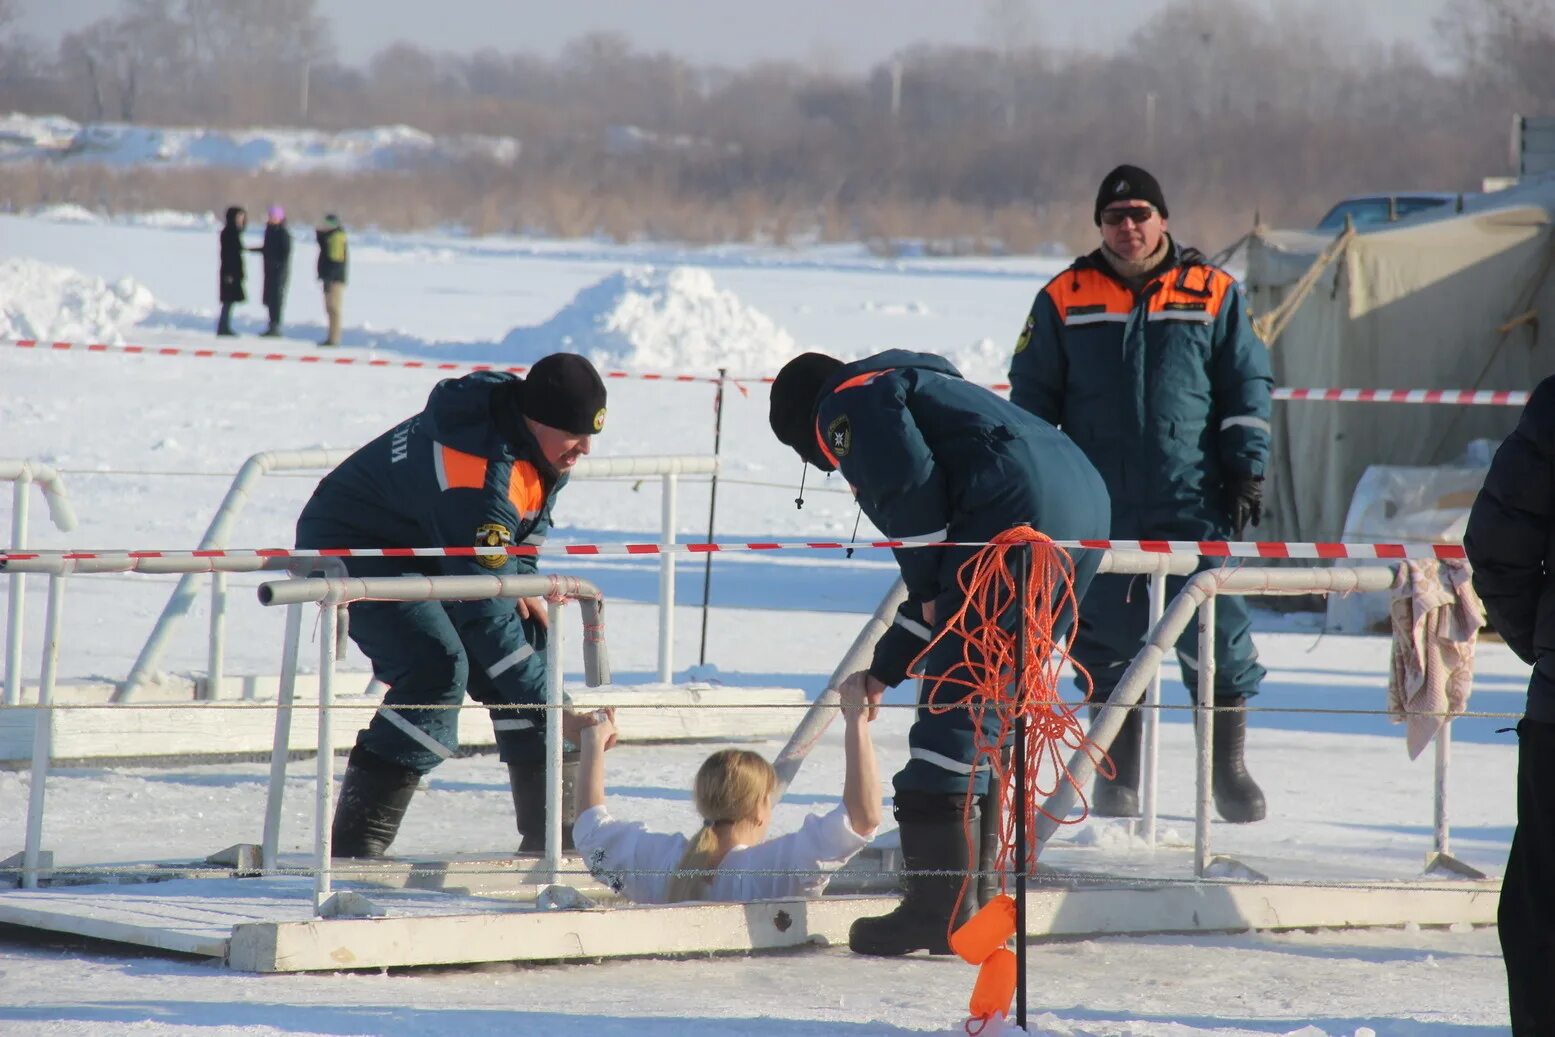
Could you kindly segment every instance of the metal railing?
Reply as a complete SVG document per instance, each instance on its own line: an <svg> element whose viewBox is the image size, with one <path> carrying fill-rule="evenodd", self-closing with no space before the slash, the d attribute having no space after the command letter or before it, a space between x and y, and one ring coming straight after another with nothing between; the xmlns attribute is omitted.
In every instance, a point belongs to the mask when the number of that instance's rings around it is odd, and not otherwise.
<svg viewBox="0 0 1555 1037"><path fill-rule="evenodd" d="M71 532L76 528L77 520L61 476L49 465L36 461L0 460L0 480L13 483L11 547L17 550L25 548L28 535L28 486L35 483L44 495L52 522L61 532ZM25 574L13 571L9 583L4 678L4 705L14 705L21 701L21 668L25 591Z"/></svg>
<svg viewBox="0 0 1555 1037"><path fill-rule="evenodd" d="M319 449L287 452L271 451L251 455L239 470L198 545L201 551L223 547L255 484L267 474L332 469L352 454L351 450ZM715 474L718 462L711 455L584 458L573 468L571 479L582 480L657 475L662 481L660 543L676 543L678 476ZM185 572L162 611L124 682L114 691L113 702L128 702L155 673L168 641L197 598L200 578L208 571ZM227 570L212 571L207 676L202 697L215 698L224 678L225 626L227 610ZM673 654L676 556L669 552L660 557L658 650L657 663L659 683L669 683L673 672Z"/></svg>

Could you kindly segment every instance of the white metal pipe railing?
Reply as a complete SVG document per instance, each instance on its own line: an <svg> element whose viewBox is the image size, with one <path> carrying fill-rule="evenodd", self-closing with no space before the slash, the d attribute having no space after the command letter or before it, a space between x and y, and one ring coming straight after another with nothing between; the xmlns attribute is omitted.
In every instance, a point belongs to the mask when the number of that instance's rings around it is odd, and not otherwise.
<svg viewBox="0 0 1555 1037"><path fill-rule="evenodd" d="M824 690L811 705L774 761L778 781L773 796L774 803L779 801L811 750L836 716L840 698L837 688L847 676L868 666L876 643L894 621L897 610L908 594L904 584L899 578L883 598L830 677ZM1188 575L1198 566L1198 558L1191 556L1109 550L1104 552L1098 566L1098 573L1150 575L1152 588L1161 586L1163 603L1165 575Z"/></svg>
<svg viewBox="0 0 1555 1037"><path fill-rule="evenodd" d="M1146 690L1142 737L1141 819L1140 834L1148 846L1155 848L1157 837L1157 816L1159 795L1160 715L1162 672L1158 666ZM1151 629L1158 623L1164 614L1166 604L1167 580L1163 572L1151 577L1149 589L1149 620Z"/></svg>
<svg viewBox="0 0 1555 1037"><path fill-rule="evenodd" d="M269 451L252 455L241 467L198 546L202 551L225 546L233 524L247 503L253 484L269 473L332 469L350 456L352 450L323 448L305 451ZM573 468L570 478L583 480L656 475L662 477L664 498L661 543L674 543L677 476L717 473L717 457L700 455L678 456L651 456L584 458ZM113 695L116 702L128 701L154 673L173 631L194 604L200 573L234 571L221 568L188 570L171 595L127 677ZM217 697L224 674L225 627L227 588L225 579L213 577L206 688L206 697ZM668 683L673 669L674 581L676 558L666 553L661 557L658 678Z"/></svg>
<svg viewBox="0 0 1555 1037"><path fill-rule="evenodd" d="M331 469L347 458L352 451L321 449L289 452L271 451L254 454L245 461L234 479L199 543L199 549L208 550L225 546L232 527L249 500L251 487L269 472ZM125 680L114 692L113 702L129 701L154 672L169 639L180 620L188 613L198 593L198 571L185 573L169 599ZM214 696L218 690L214 680L207 680L207 694ZM216 622L213 616L212 637L216 637ZM217 646L212 645L212 655L218 652Z"/></svg>
<svg viewBox="0 0 1555 1037"><path fill-rule="evenodd" d="M61 475L50 466L37 461L0 460L0 480L13 482L13 506L10 545L13 550L25 549L28 537L29 485L36 484L44 495L52 523L62 532L71 532L76 528L77 520ZM25 600L25 573L12 569L9 582L4 675L4 705L15 705L21 701L21 665Z"/></svg>
<svg viewBox="0 0 1555 1037"><path fill-rule="evenodd" d="M585 681L592 688L609 682L610 673L602 620L603 598L598 588L586 580L565 576L411 576L372 578L306 578L260 584L258 595L262 605L282 605L297 611L304 602L322 605L317 782L315 793L315 914L322 911L331 889L330 821L333 796L333 735L330 722L335 664L335 624L340 610L363 597L383 601L474 600L547 596L551 623L547 654L547 839L546 870L554 880L560 871L561 767L560 705L563 701L562 616L557 596L579 601L586 630L594 631L584 639ZM279 821L288 740L278 714L261 860L271 868L278 857ZM295 679L296 639L301 626L289 615L283 657L282 688Z"/></svg>
<svg viewBox="0 0 1555 1037"><path fill-rule="evenodd" d="M56 680L63 611L64 577L50 576L46 608L45 643L39 683L36 721L34 727L29 796L23 859L23 887L36 888L38 884L44 815L46 782L50 766L52 744L52 696Z"/></svg>
<svg viewBox="0 0 1555 1037"><path fill-rule="evenodd" d="M564 753L562 730L562 708L564 701L564 629L561 602L548 601L546 700L545 736L546 740L546 789L545 872L549 883L560 882L563 802L562 804Z"/></svg>
<svg viewBox="0 0 1555 1037"><path fill-rule="evenodd" d="M1202 877L1208 873L1211 858L1209 820L1212 805L1213 761L1213 738L1216 715L1214 705L1214 683L1217 670L1214 647L1217 596L1209 594L1200 603L1197 618L1198 622L1196 708L1196 800L1195 823L1195 874Z"/></svg>
<svg viewBox="0 0 1555 1037"><path fill-rule="evenodd" d="M1268 595L1389 590L1396 576L1394 567L1342 568L1247 568L1206 570L1193 575L1167 607L1162 619L1149 631L1144 645L1131 663L1088 732L1088 739L1104 750L1112 745L1131 707L1136 706L1159 667L1206 602L1218 594ZM1078 790L1095 775L1095 762L1083 747L1072 754L1066 767L1074 782L1065 781L1046 801L1034 835L1039 852L1074 806ZM1206 777L1201 780L1196 822L1196 872L1202 876L1209 857L1208 808L1202 792L1212 781L1209 738L1201 735L1198 746L1199 765ZM1200 713L1213 709L1213 686L1204 691L1204 658L1200 659ZM1208 625L1209 648L1200 650L1213 667L1213 614ZM1212 727L1201 722L1201 730L1212 736ZM1212 682L1214 669L1207 670Z"/></svg>

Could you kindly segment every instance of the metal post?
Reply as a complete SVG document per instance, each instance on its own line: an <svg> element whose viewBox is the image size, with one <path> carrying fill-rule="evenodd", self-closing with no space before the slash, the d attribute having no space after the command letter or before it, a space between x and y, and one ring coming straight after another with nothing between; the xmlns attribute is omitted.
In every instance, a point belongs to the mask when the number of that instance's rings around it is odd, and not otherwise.
<svg viewBox="0 0 1555 1037"><path fill-rule="evenodd" d="M546 757L546 802L545 869L550 883L559 882L562 838L562 776L563 758L562 709L564 698L563 611L561 602L548 602L548 625L546 655L546 715L545 719Z"/></svg>
<svg viewBox="0 0 1555 1037"><path fill-rule="evenodd" d="M208 672L205 697L208 701L220 698L224 666L225 621L227 609L227 573L218 570L212 574L211 613L210 618Z"/></svg>
<svg viewBox="0 0 1555 1037"><path fill-rule="evenodd" d="M293 712L302 611L301 604L291 604L287 609L269 783L261 848L261 864L264 872L274 872L278 863L278 845L287 761L289 754L289 738Z"/></svg>
<svg viewBox="0 0 1555 1037"><path fill-rule="evenodd" d="M333 756L332 715L336 652L337 605L326 600L322 605L321 624L319 633L320 647L317 782L315 818L315 863L316 867L314 913L318 914L331 893L331 809L333 798Z"/></svg>
<svg viewBox="0 0 1555 1037"><path fill-rule="evenodd" d="M1160 711L1162 679L1161 670L1157 668L1147 689L1142 719L1143 761L1142 776L1141 835L1151 848L1156 846L1159 777ZM1167 566L1163 566L1161 570L1149 576L1149 629L1154 629L1164 614L1166 602L1167 578Z"/></svg>
<svg viewBox="0 0 1555 1037"><path fill-rule="evenodd" d="M1212 800L1213 766L1212 748L1215 717L1214 702L1215 665L1214 636L1216 617L1216 597L1211 593L1198 608L1198 669L1197 692L1198 742L1195 831L1195 874L1202 879L1207 876L1211 858L1210 831L1210 815Z"/></svg>
<svg viewBox="0 0 1555 1037"><path fill-rule="evenodd" d="M715 543L715 521L718 480L718 464L721 454L721 433L725 384L727 368L720 367L715 401L715 438L713 455L715 466L711 477L708 524L707 543ZM704 578L702 602L701 631L698 664L705 665L706 657L712 554L710 550L704 557Z"/></svg>
<svg viewBox="0 0 1555 1037"><path fill-rule="evenodd" d="M658 682L667 685L672 680L674 626L676 557L673 550L665 550L661 556L659 616ZM665 545L676 544L676 516L677 476L672 472L662 475L662 498L661 543Z"/></svg>
<svg viewBox="0 0 1555 1037"><path fill-rule="evenodd" d="M1024 694L1026 678L1027 633L1024 610L1030 594L1030 545L1022 545L1017 550L1017 594L1014 606L1017 610L1016 633L1015 694L1014 755L1015 759L1016 939L1017 974L1016 981L1016 1026L1023 1030L1027 1027L1027 950L1026 946L1027 876L1031 866L1027 856L1027 818L1028 808L1025 759L1026 720Z"/></svg>
<svg viewBox="0 0 1555 1037"><path fill-rule="evenodd" d="M1450 717L1444 717L1443 722L1435 737L1434 808L1434 846L1436 854L1444 857L1450 854L1450 836L1447 806L1447 774L1450 757Z"/></svg>
<svg viewBox="0 0 1555 1037"><path fill-rule="evenodd" d="M45 639L33 740L28 812L24 847L22 884L24 888L37 888L45 801L45 789L50 760L52 725L52 694L57 675L64 582L64 576L50 575L46 611Z"/></svg>
<svg viewBox="0 0 1555 1037"><path fill-rule="evenodd" d="M17 571L10 575L5 670L5 705L17 705L21 700L21 666L25 587L25 575ZM13 483L13 511L11 547L18 550L26 546L28 518L28 491L32 476L30 470L24 466Z"/></svg>

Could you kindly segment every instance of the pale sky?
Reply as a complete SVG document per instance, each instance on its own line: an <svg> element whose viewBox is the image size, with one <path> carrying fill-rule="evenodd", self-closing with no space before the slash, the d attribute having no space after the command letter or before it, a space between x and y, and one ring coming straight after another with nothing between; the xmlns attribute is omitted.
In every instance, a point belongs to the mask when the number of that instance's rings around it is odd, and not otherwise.
<svg viewBox="0 0 1555 1037"><path fill-rule="evenodd" d="M553 54L568 40L597 29L623 33L639 50L672 52L700 63L738 67L760 59L790 59L858 71L914 42L988 44L990 35L983 2L972 0L459 0L319 0L320 10L333 22L338 53L347 64L358 64L389 43L408 39L434 50L468 51L483 47ZM1031 0L1035 37L1051 44L1108 52L1127 39L1132 27L1167 6L1167 0ZM1369 34L1379 39L1413 41L1432 61L1439 57L1433 41L1432 22L1447 0L1262 0L1284 11L1314 11L1340 35ZM52 46L62 34L119 9L119 0L21 0L21 30Z"/></svg>

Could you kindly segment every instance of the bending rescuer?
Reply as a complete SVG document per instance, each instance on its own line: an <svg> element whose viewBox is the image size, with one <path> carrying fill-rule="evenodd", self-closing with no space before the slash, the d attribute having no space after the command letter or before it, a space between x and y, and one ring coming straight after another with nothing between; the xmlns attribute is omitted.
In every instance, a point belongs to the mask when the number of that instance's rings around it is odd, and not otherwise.
<svg viewBox="0 0 1555 1037"><path fill-rule="evenodd" d="M605 422L606 389L594 367L581 355L558 353L538 360L526 378L484 371L438 383L423 410L362 447L322 480L297 521L298 548L542 545L556 497ZM457 750L457 709L467 693L489 707L500 757L508 769L523 852L545 849L544 749L544 704L546 623L545 603L536 599L475 601L355 602L349 606L349 635L372 663L375 676L389 687L381 706L352 749L333 819L333 853L343 857L381 857L393 841L421 778ZM535 573L536 557L499 554L436 558L349 558L344 561L352 576L433 575L515 575ZM564 711L562 731L573 743L592 717Z"/></svg>
<svg viewBox="0 0 1555 1037"><path fill-rule="evenodd" d="M947 360L930 354L893 350L850 364L819 353L802 354L783 367L772 387L770 421L776 437L822 471L839 470L853 489L864 514L889 538L908 541L981 543L1016 525L1029 525L1057 540L1104 537L1109 521L1108 495L1100 476L1074 443L1047 423L983 388L967 383ZM895 956L921 949L949 954L947 934L963 879L954 872L990 871L996 849L986 770L975 770L975 733L968 709L931 713L921 704L909 733L910 760L894 777L894 807L903 854L904 900L891 914L855 921L848 941L855 952ZM876 648L871 666L845 681L844 698L860 683L872 703L906 676L907 669L963 601L956 574L975 548L904 548L894 552L910 595ZM970 648L960 638L946 637L917 666L930 676L957 674ZM969 786L977 799L972 824L984 822L975 862L963 836L962 808ZM1082 596L1100 560L1097 551L1075 555L1075 593ZM963 914L971 913L974 897L966 897Z"/></svg>

